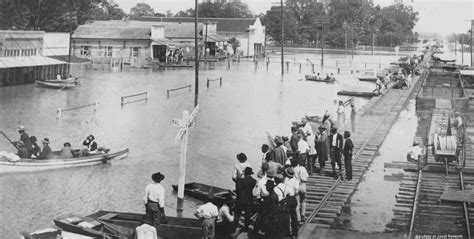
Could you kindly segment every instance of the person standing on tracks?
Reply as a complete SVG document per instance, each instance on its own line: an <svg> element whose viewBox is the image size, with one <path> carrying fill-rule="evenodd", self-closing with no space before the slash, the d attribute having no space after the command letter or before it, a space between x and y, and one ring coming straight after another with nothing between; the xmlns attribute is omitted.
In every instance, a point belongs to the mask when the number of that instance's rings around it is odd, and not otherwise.
<svg viewBox="0 0 474 239"><path fill-rule="evenodd" d="M298 201L296 197L298 193L299 189L299 182L295 177L295 173L292 167L287 167L284 172L285 178L285 185L287 193L286 200L286 204L289 218L291 223L290 224L291 233L288 234L291 236L296 236L297 238L298 232L298 224L297 211Z"/></svg>
<svg viewBox="0 0 474 239"><path fill-rule="evenodd" d="M454 123L453 125L456 129L456 133L457 141L459 144L462 143L463 133L463 121L461 116L459 112L457 110L455 113Z"/></svg>
<svg viewBox="0 0 474 239"><path fill-rule="evenodd" d="M344 103L341 99L337 108L337 128L341 130L344 129L345 125L345 108Z"/></svg>
<svg viewBox="0 0 474 239"><path fill-rule="evenodd" d="M302 165L303 165L308 169L310 165L310 164L308 161L308 154L310 150L308 142L305 139L305 137L303 131L300 129L298 133L299 137L298 146L298 151L299 157L298 157Z"/></svg>
<svg viewBox="0 0 474 239"><path fill-rule="evenodd" d="M352 101L351 104L351 115L350 113L351 127L352 133L355 133L356 129L356 124L355 120L356 122L357 109L356 109L354 101Z"/></svg>
<svg viewBox="0 0 474 239"><path fill-rule="evenodd" d="M353 150L354 146L352 140L350 139L351 135L349 131L345 131L344 134L344 138L345 140L343 149L343 153L346 172L346 179L350 181L352 180L352 158Z"/></svg>
<svg viewBox="0 0 474 239"><path fill-rule="evenodd" d="M337 164L339 168L339 173L340 175L342 169L341 166L341 155L343 147L343 136L337 132L337 128L332 128L330 137L331 141L331 154L330 152L332 170L334 177L337 178L337 175L335 169L335 165Z"/></svg>
<svg viewBox="0 0 474 239"><path fill-rule="evenodd" d="M237 198L236 203L235 216L236 220L235 221L238 225L242 210L244 213L245 218L243 232L247 232L249 228L250 220L251 206L253 202L253 190L257 182L252 176L253 172L251 167L246 167L244 170L244 177L237 180L236 185L236 190Z"/></svg>
<svg viewBox="0 0 474 239"><path fill-rule="evenodd" d="M215 238L215 222L218 215L219 214L217 206L212 203L213 199L211 195L207 199L207 203L198 207L198 208L194 213L194 215L198 218L202 220L202 227L203 237L201 238L207 239L211 239Z"/></svg>
<svg viewBox="0 0 474 239"><path fill-rule="evenodd" d="M316 139L315 143L317 146L318 160L320 167L320 174L323 175L325 170L325 162L328 161L329 156L330 152L330 139L326 133L326 129L324 125L319 126L319 132ZM299 161L300 166L303 165Z"/></svg>
<svg viewBox="0 0 474 239"><path fill-rule="evenodd" d="M275 155L275 162L276 162L282 165L285 165L287 158L286 152L285 151L283 147L284 142L281 136L276 136L274 140L276 147L274 151Z"/></svg>
<svg viewBox="0 0 474 239"><path fill-rule="evenodd" d="M306 183L308 179L309 176L306 170L303 166L299 165L298 161L296 159L292 159L291 161L291 165L293 169L295 178L299 183L297 198L299 205L299 210L300 220L304 222L305 221L306 203Z"/></svg>
<svg viewBox="0 0 474 239"><path fill-rule="evenodd" d="M307 120L304 116L301 121L301 126L307 143L309 148L308 155L307 169L308 169L311 174L313 171L314 164L317 157L317 152L315 148L315 138L313 130L311 126L307 121Z"/></svg>
<svg viewBox="0 0 474 239"><path fill-rule="evenodd" d="M277 174L274 178L276 185L274 189L275 194L277 195L278 201L278 202L276 210L276 214L278 218L278 232L279 232L276 238L282 238L288 234L289 216L287 212L287 201L286 199L288 195L288 192L287 187L284 182L284 176L281 174Z"/></svg>

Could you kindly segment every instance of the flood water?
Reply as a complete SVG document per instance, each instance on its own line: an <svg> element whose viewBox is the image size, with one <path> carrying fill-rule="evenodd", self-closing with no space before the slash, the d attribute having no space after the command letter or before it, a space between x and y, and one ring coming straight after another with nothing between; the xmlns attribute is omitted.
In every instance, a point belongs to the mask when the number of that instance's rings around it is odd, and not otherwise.
<svg viewBox="0 0 474 239"><path fill-rule="evenodd" d="M175 215L176 197L170 185L177 183L179 148L173 142L178 129L171 125L171 117L180 118L183 110L193 110L194 91L184 90L170 93L170 99L166 98L166 90L194 83L194 69L127 69L123 72L87 70L74 65L75 74L81 77L83 87L72 90L59 90L38 88L33 85L21 85L0 88L0 127L11 139L18 140L17 126L24 125L30 136L34 135L39 139L49 137L53 151L59 149L65 141L77 147L88 134L95 135L99 146L105 146L113 151L129 148L130 153L127 159L96 166L29 173L0 175L0 203L2 210L0 218L0 234L2 238L15 238L21 230L31 231L52 225L53 216L70 212L85 214L101 209L135 212L145 212L142 200L145 186L151 182L150 175L160 170L166 177L163 183L166 190L165 209L168 215ZM230 70L226 70L226 63L211 63L210 67L200 70L200 109L195 126L189 132L186 182L196 181L226 188L232 188L231 171L237 154L244 151L257 172L260 160L260 145L267 142L266 133L289 135L290 121L300 120L304 114L323 114L326 109L333 110L334 90L331 84L301 81L305 73L309 73L309 65L303 63L301 75L295 63L290 64L289 72L281 77L279 64L272 62L280 56L273 56L267 72L262 61L256 72L252 62L234 62ZM337 75L339 90L373 90L373 83L360 82L346 71L341 71L341 75ZM389 64L396 57L387 55L355 55L353 61ZM149 100L121 106L120 101L121 96L139 93L148 91ZM99 102L96 112L92 107L64 113L56 120L56 110L89 104ZM193 210L200 202L185 198L185 215L191 216ZM223 84L220 89L217 82L211 82L211 87L206 89L206 78L223 77ZM318 58L320 55L289 55L302 63L307 59ZM0 142L0 151L14 151L13 147L3 138ZM349 61L342 55L326 55L327 59ZM319 69L323 74L335 72L335 65L331 68ZM358 98L356 104L360 107L368 101Z"/></svg>

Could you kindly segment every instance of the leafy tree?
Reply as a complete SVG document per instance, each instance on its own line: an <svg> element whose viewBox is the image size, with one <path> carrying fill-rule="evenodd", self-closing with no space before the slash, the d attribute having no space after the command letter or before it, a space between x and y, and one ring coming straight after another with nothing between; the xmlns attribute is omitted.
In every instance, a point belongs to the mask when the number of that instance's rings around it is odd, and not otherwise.
<svg viewBox="0 0 474 239"><path fill-rule="evenodd" d="M265 16L262 20L262 22L266 27L266 33L274 40L281 43L282 42L281 33L281 8L275 6L268 10ZM285 7L283 11L284 42L285 41L301 42L301 37L298 33L298 27L296 19L291 9L286 7Z"/></svg>
<svg viewBox="0 0 474 239"><path fill-rule="evenodd" d="M237 48L241 46L241 44L239 40L234 37L231 38L227 41L230 45L231 43L231 46L235 55L237 52Z"/></svg>
<svg viewBox="0 0 474 239"><path fill-rule="evenodd" d="M230 2L222 3L218 2L214 3L209 2L205 2L198 4L198 13L199 17L208 18L238 18L253 17L252 13L249 9L247 4L238 1L236 2ZM195 12L193 8L191 8L184 11L180 11L175 14L175 17L195 17Z"/></svg>
<svg viewBox="0 0 474 239"><path fill-rule="evenodd" d="M82 1L72 0L41 0L37 1L25 0L8 1L10 0L0 0L0 29L7 29L35 30L54 31L70 31L74 29L79 25L91 20L103 20L118 19L122 18L125 14L112 0L86 0Z"/></svg>
<svg viewBox="0 0 474 239"><path fill-rule="evenodd" d="M195 16L195 12L193 8L190 8L185 11L182 11L182 10L176 13L175 16L176 17L191 17Z"/></svg>
<svg viewBox="0 0 474 239"><path fill-rule="evenodd" d="M154 10L149 4L145 3L141 2L143 3L137 3L136 6L131 8L130 11L130 17L132 18L136 18L146 16L153 16L155 15Z"/></svg>

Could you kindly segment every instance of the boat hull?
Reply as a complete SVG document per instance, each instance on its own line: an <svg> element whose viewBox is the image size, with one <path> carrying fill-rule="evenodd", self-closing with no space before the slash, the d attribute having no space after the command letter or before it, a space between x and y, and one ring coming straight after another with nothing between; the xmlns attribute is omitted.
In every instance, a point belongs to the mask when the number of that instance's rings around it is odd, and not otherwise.
<svg viewBox="0 0 474 239"><path fill-rule="evenodd" d="M21 160L16 162L12 162L5 160L0 160L0 174L8 173L29 172L49 170L64 168L78 167L96 165L105 163L113 159L119 159L127 157L130 149L126 149L117 152L111 153L101 154L85 157L65 159L50 159L46 160L24 159L19 159Z"/></svg>
<svg viewBox="0 0 474 239"><path fill-rule="evenodd" d="M69 80L61 81L54 80L52 81L43 81L37 80L36 83L39 87L57 89L68 89L72 88L77 87L79 86L78 82L74 80L74 81Z"/></svg>
<svg viewBox="0 0 474 239"><path fill-rule="evenodd" d="M357 78L361 81L372 82L376 82L378 78L368 77L359 77Z"/></svg>
<svg viewBox="0 0 474 239"><path fill-rule="evenodd" d="M363 97L370 98L378 95L377 93L373 92L364 92L346 91L340 91L336 94L341 95L348 96L359 97Z"/></svg>
<svg viewBox="0 0 474 239"><path fill-rule="evenodd" d="M310 75L305 75L305 80L309 81L322 82L329 83L333 83L335 80L334 79L330 80L322 79L318 79L314 76Z"/></svg>
<svg viewBox="0 0 474 239"><path fill-rule="evenodd" d="M135 238L135 228L145 223L151 223L147 221L146 215L142 214L121 212L105 211L102 210L84 217L79 217L72 214L61 217L56 217L54 220L55 225L66 231L88 236L93 236L97 238L105 238L106 235L116 235L111 229L120 229L123 236L119 238ZM201 238L202 234L202 223L200 220L192 218L182 218L165 216L166 220L157 229L157 235L161 238L186 238L193 239ZM79 218L83 221L102 224L91 229L78 226L65 220L67 217L75 217Z"/></svg>
<svg viewBox="0 0 474 239"><path fill-rule="evenodd" d="M221 188L208 185L195 182L191 183L189 183L185 184L184 194L186 195L202 201L206 201L208 197L208 195L212 195L213 199L212 201L215 205L219 207L223 205L226 199L226 197L232 194L231 190ZM176 192L178 191L178 185L172 185L173 190Z"/></svg>

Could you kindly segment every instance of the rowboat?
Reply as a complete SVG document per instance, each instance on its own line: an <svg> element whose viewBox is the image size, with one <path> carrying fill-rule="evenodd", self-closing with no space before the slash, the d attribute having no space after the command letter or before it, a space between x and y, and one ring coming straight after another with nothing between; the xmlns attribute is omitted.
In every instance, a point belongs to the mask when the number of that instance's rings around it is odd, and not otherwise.
<svg viewBox="0 0 474 239"><path fill-rule="evenodd" d="M178 68L191 68L195 66L192 65L188 65L183 63L179 64L169 63L158 63L157 65L160 67Z"/></svg>
<svg viewBox="0 0 474 239"><path fill-rule="evenodd" d="M6 160L7 159L0 158L0 174L4 173L23 172L27 172L47 170L63 168L77 167L94 165L101 164L105 163L113 159L119 159L127 157L130 149L125 149L120 151L112 153L100 153L94 154L84 157L78 157L66 159L59 158L59 151L53 151L53 158L45 160L27 159L22 158L18 161L14 162Z"/></svg>
<svg viewBox="0 0 474 239"><path fill-rule="evenodd" d="M223 205L227 197L234 193L230 190L217 187L205 184L194 182L185 184L184 190L184 194L199 200L206 201L210 196L212 199L212 203L219 207ZM172 185L173 190L176 192L178 191L178 185Z"/></svg>
<svg viewBox="0 0 474 239"><path fill-rule="evenodd" d="M316 76L314 75L305 75L305 79L309 81L323 82L330 83L334 82L335 80L334 78L330 79L332 78L323 78L325 79Z"/></svg>
<svg viewBox="0 0 474 239"><path fill-rule="evenodd" d="M305 117L307 121L316 123L320 124L322 121L322 117L318 116L313 116L305 115Z"/></svg>
<svg viewBox="0 0 474 239"><path fill-rule="evenodd" d="M38 86L40 87L58 89L66 89L73 88L79 86L80 86L80 82L76 79L78 78L67 78L69 79L61 80L47 80L43 81L41 80L37 80L35 81Z"/></svg>
<svg viewBox="0 0 474 239"><path fill-rule="evenodd" d="M84 217L71 214L55 217L53 220L56 226L66 231L82 235L98 238L127 238L131 239L135 238L135 229L139 226L145 223L150 224L145 215L143 214L121 212L105 211L102 210ZM161 238L200 238L202 234L202 223L197 219L172 217L166 216L157 229L157 235Z"/></svg>
<svg viewBox="0 0 474 239"><path fill-rule="evenodd" d="M341 95L348 96L361 97L365 97L370 98L379 95L375 92L367 92L349 91L340 91L336 94Z"/></svg>

